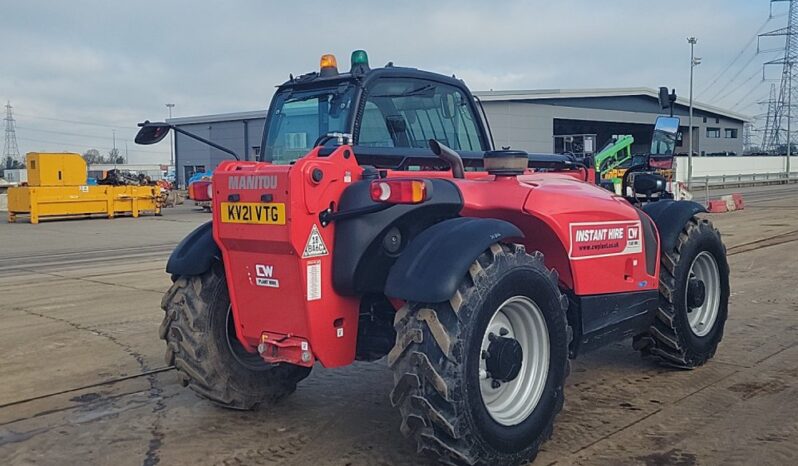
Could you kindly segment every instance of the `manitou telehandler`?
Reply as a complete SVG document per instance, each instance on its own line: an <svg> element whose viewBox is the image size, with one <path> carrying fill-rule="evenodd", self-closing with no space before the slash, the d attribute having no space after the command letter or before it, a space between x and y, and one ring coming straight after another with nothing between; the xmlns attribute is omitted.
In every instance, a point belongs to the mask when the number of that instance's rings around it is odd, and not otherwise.
<svg viewBox="0 0 798 466"><path fill-rule="evenodd" d="M174 365L183 384L219 405L242 410L267 405L294 391L315 365L338 368L358 360L386 360L395 376L390 400L402 415L401 431L442 462L461 464L515 464L530 461L552 432L555 416L562 409L569 358L611 342L632 337L634 348L672 367L695 368L713 357L723 333L729 296L728 265L720 235L709 220L696 216L705 210L697 203L667 199L663 179L646 164L628 170L622 198L590 182L592 170L567 157L494 149L479 105L461 79L393 65L370 69L365 51L354 52L350 72L339 72L333 55L322 56L320 71L293 77L279 87L270 104L263 137L261 161L225 161L215 169L212 181L213 220L194 231L179 244L166 265L174 283L162 300L165 317L159 331L167 345L166 362ZM662 165L672 153L676 125L666 117L658 123L651 159ZM169 124L144 122L136 141L147 145L163 139L170 129L201 139Z"/></svg>

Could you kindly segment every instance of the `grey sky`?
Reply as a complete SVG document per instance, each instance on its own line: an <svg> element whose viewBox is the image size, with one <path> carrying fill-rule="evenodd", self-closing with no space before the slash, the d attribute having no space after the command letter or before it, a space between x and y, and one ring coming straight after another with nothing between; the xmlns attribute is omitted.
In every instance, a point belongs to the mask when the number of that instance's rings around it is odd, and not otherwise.
<svg viewBox="0 0 798 466"><path fill-rule="evenodd" d="M704 62L696 70L696 91L701 91L722 71L760 29L769 30L784 26L786 16L776 16L768 24L769 0L650 0L470 1L317 2L303 1L78 1L0 0L4 37L0 44L0 97L15 107L20 152L65 150L82 152L93 146L106 153L112 145L112 130L116 128L117 146L124 155L126 140L131 163L168 162L168 142L143 148L132 143L136 121L164 118L166 102L175 102L175 116L264 109L277 85L289 75L315 70L321 53L334 53L345 68L351 51L358 48L367 49L373 66L390 62L461 76L473 90L496 89L572 88L670 85L685 98L688 94L689 56L688 35L698 36L697 54ZM697 94L696 99L752 115L763 111L754 102L766 98L770 82L762 82L761 63L777 56L777 51L755 56L756 40L710 90ZM767 69L767 78L778 78L780 70L775 66ZM781 47L783 39L763 43L763 48ZM784 13L784 5L773 12Z"/></svg>

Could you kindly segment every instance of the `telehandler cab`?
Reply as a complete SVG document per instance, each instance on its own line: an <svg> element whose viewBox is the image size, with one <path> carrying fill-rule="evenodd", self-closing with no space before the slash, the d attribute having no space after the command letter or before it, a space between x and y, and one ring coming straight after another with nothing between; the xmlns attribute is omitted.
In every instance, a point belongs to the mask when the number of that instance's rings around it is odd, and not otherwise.
<svg viewBox="0 0 798 466"><path fill-rule="evenodd" d="M628 170L622 198L590 182L592 170L565 156L528 154L518 150L495 150L480 104L460 79L394 65L371 69L364 51L354 52L350 72L339 72L333 55L322 56L320 71L293 77L279 87L269 106L260 161L225 161L215 169L212 182L213 220L188 235L173 252L166 267L174 282L161 303L165 313L159 336L167 343L166 361L175 366L181 382L203 397L228 408L247 409L267 405L294 391L315 365L338 368L356 361L385 359L395 375L390 400L402 415L401 431L442 462L461 464L516 464L531 461L551 434L555 417L562 408L570 358L611 342L631 338L635 348L667 365L693 369L713 357L723 333L729 295L728 266L721 237L696 202L668 200L662 178L646 164ZM658 123L652 159L664 164L672 152L677 124L667 118ZM145 145L160 141L170 129L204 140L166 123L143 123L136 141Z"/></svg>

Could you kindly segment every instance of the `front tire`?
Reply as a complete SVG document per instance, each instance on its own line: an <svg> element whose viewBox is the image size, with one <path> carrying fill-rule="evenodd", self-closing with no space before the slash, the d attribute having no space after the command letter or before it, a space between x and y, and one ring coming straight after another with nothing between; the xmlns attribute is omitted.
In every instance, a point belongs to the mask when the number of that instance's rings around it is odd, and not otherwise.
<svg viewBox="0 0 798 466"><path fill-rule="evenodd" d="M652 355L665 365L689 369L702 365L713 357L722 338L728 313L729 285L729 270L725 249L718 231L709 220L694 217L689 220L680 234L675 249L663 254L660 269L660 305L653 323L648 332L635 338L635 346L646 355Z"/></svg>
<svg viewBox="0 0 798 466"><path fill-rule="evenodd" d="M434 454L441 462L456 464L517 464L530 461L535 457L542 443L552 435L554 419L563 406L563 384L567 374L569 334L566 318L567 299L559 292L556 272L546 269L541 253L527 254L522 246L495 244L475 261L450 301L441 303L408 303L396 313L395 324L397 334L396 345L387 357L394 372L395 386L391 393L392 404L398 407L403 419L401 430L405 435L414 437L419 449Z"/></svg>
<svg viewBox="0 0 798 466"><path fill-rule="evenodd" d="M239 409L252 409L260 405L268 405L295 391L297 383L309 375L311 368L302 367L288 364L267 364L258 354L247 352L236 338L231 309L223 268L220 263L214 263L210 270L199 276L176 276L172 286L163 297L162 304L165 315L159 331L160 337L168 343L165 358L167 364L174 365L181 383L202 397L226 408Z"/></svg>

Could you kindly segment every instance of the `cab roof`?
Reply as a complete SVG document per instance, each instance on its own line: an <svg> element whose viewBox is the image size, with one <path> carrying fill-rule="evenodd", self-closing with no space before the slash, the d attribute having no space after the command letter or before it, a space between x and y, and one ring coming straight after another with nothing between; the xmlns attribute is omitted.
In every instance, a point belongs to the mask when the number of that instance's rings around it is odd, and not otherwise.
<svg viewBox="0 0 798 466"><path fill-rule="evenodd" d="M347 72L332 74L326 76L316 71L293 77L282 84L278 86L278 90L293 88L307 88L326 87L342 82L358 82L364 84L374 79L382 77L414 78L435 81L466 89L465 83L460 79L455 77L409 67L398 67L389 62L386 66L362 71Z"/></svg>

